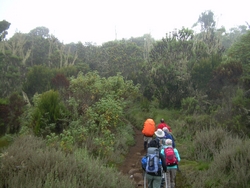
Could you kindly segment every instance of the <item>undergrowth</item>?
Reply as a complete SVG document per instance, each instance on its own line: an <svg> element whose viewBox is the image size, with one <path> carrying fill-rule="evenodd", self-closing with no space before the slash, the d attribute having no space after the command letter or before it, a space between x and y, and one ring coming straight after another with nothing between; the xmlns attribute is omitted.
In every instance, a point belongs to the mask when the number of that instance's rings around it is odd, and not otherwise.
<svg viewBox="0 0 250 188"><path fill-rule="evenodd" d="M15 188L13 187L38 188L84 188L82 187L91 188L113 188L117 187L124 188L131 188L133 185L129 179L118 172L115 168L105 167L100 159L94 158L90 155L88 153L86 148L79 149L71 154L66 154L60 150L46 146L45 140L32 136L20 136L5 150L3 152L1 156L0 187Z"/></svg>

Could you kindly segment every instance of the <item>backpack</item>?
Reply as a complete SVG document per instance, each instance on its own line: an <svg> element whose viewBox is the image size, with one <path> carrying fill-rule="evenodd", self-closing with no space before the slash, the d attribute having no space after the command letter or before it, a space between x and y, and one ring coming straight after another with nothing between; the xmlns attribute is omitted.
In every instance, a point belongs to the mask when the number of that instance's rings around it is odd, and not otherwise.
<svg viewBox="0 0 250 188"><path fill-rule="evenodd" d="M166 147L168 148L164 148L165 160L167 166L173 166L178 164L178 160L174 152L174 149L171 147Z"/></svg>
<svg viewBox="0 0 250 188"><path fill-rule="evenodd" d="M154 147L149 147L147 152L146 159L146 164L145 171L148 173L153 173L157 174L160 170L161 172L161 167L159 155L159 149Z"/></svg>
<svg viewBox="0 0 250 188"><path fill-rule="evenodd" d="M145 136L152 137L154 134L156 128L155 127L155 123L153 119L148 119L144 122L144 126L142 132Z"/></svg>

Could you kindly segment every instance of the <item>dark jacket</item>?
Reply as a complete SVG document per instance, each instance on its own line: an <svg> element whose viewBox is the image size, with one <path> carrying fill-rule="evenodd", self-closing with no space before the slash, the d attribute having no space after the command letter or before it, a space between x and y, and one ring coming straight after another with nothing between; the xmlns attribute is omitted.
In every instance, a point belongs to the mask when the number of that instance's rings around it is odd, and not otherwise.
<svg viewBox="0 0 250 188"><path fill-rule="evenodd" d="M171 139L172 141L172 147L175 148L175 142L173 136L169 133L165 132L165 139Z"/></svg>

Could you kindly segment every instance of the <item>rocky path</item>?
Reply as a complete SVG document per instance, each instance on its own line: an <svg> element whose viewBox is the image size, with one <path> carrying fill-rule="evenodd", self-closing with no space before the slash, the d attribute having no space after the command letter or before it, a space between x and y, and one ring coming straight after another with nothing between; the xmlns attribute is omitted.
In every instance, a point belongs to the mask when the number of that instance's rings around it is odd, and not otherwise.
<svg viewBox="0 0 250 188"><path fill-rule="evenodd" d="M123 164L119 167L120 171L124 174L128 176L134 181L135 185L135 187L143 187L143 172L141 166L141 159L144 154L145 156L145 152L143 148L143 137L141 131L142 130L139 130L135 129L135 145L130 148L128 153Z"/></svg>

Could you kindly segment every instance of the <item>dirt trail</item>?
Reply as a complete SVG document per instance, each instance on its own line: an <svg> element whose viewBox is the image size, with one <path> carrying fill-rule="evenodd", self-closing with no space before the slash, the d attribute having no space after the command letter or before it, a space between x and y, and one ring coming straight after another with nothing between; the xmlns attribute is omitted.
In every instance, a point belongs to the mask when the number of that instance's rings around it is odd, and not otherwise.
<svg viewBox="0 0 250 188"><path fill-rule="evenodd" d="M141 159L146 153L143 148L143 137L141 131L142 130L134 129L135 133L134 140L135 138L135 145L131 147L130 148L128 153L125 157L125 159L123 163L119 168L119 169L123 174L129 176L127 177L131 177L131 180L134 181L135 187L141 187L143 188L144 184L143 183L143 171L141 167ZM180 182L176 182L176 188L183 185L182 184L181 182ZM177 173L177 178L181 178L181 173ZM177 184L178 183L178 187Z"/></svg>
<svg viewBox="0 0 250 188"><path fill-rule="evenodd" d="M135 145L130 148L128 153L125 158L125 160L121 166L120 165L119 169L124 175L128 175L134 182L136 187L141 186L143 186L143 172L141 168L141 159L144 154L145 156L145 152L143 148L143 136L141 132L141 130L135 129L134 128L135 134Z"/></svg>

